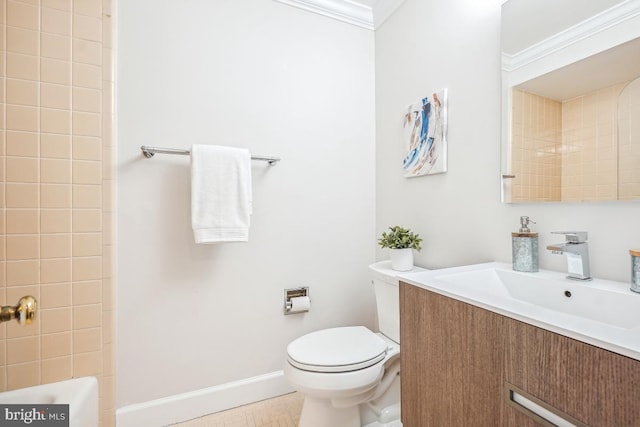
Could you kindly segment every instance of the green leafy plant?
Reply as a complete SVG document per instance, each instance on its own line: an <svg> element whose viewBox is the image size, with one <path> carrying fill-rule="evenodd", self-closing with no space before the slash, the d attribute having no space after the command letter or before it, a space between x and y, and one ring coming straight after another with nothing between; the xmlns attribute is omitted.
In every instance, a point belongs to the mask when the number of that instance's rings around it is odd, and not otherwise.
<svg viewBox="0 0 640 427"><path fill-rule="evenodd" d="M397 249L401 249L410 248L420 252L422 239L417 234L408 229L403 228L399 226L394 226L389 228L389 232L383 232L380 239L378 239L378 243L382 248Z"/></svg>

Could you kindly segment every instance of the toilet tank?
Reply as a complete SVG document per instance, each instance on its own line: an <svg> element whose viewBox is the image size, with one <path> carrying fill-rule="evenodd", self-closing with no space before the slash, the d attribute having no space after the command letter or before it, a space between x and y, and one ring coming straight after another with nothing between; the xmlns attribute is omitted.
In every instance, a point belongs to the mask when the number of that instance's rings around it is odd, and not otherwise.
<svg viewBox="0 0 640 427"><path fill-rule="evenodd" d="M399 296L399 280L397 276L399 272L391 269L391 265L390 261L382 261L369 265L372 272L372 282L374 289L376 302L378 325L379 332L380 332L395 342L400 344L400 335ZM412 271L425 270L415 266Z"/></svg>

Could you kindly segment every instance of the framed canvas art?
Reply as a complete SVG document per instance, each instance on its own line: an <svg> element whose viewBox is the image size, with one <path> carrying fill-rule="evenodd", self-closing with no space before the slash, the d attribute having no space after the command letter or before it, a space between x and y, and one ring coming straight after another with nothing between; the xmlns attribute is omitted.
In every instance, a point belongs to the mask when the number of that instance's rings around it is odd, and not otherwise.
<svg viewBox="0 0 640 427"><path fill-rule="evenodd" d="M447 125L447 89L442 89L408 106L403 123L404 140L407 144L406 153L403 161L404 177L415 177L447 172L447 141L446 137Z"/></svg>

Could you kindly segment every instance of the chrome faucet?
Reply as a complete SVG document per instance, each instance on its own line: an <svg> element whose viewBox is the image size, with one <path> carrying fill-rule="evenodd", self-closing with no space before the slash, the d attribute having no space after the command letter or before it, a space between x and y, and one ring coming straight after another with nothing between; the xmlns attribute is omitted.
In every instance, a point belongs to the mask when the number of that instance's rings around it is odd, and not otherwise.
<svg viewBox="0 0 640 427"><path fill-rule="evenodd" d="M589 255L587 239L588 239L588 233L583 231L563 231L559 232L552 232L552 234L565 234L566 242L547 246L548 250L555 254L565 254L567 257L568 271L568 279L587 281L592 279L590 272Z"/></svg>

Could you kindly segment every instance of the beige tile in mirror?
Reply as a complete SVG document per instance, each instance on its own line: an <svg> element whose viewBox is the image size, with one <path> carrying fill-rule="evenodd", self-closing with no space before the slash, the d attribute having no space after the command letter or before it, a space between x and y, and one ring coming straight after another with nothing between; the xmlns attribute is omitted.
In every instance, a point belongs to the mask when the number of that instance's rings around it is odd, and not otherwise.
<svg viewBox="0 0 640 427"><path fill-rule="evenodd" d="M516 21L521 20L522 10L533 7L541 10L529 16L542 16L547 2L532 4L532 0L509 0L503 7L503 69L502 202L596 201L640 199L640 1L622 1L550 36L525 47L520 42L517 53L508 41L514 37L510 29L519 28Z"/></svg>

